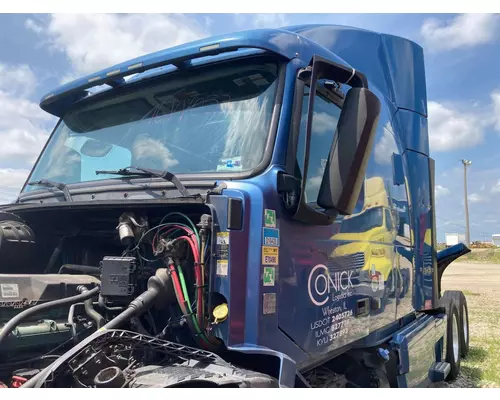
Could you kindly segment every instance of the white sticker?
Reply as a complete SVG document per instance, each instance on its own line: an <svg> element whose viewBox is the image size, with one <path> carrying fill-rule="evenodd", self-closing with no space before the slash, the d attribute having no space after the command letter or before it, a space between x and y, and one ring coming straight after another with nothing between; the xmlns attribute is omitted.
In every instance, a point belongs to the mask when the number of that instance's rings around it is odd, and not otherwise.
<svg viewBox="0 0 500 400"><path fill-rule="evenodd" d="M19 288L17 284L1 284L0 286L1 296L4 298L18 298L19 296Z"/></svg>
<svg viewBox="0 0 500 400"><path fill-rule="evenodd" d="M264 293L263 296L263 313L264 315L275 314L276 312L277 299L276 298L276 293Z"/></svg>
<svg viewBox="0 0 500 400"><path fill-rule="evenodd" d="M223 159L220 160L217 166L217 171L225 171L229 172L240 171L242 170L241 157L242 156L235 156L235 157Z"/></svg>
<svg viewBox="0 0 500 400"><path fill-rule="evenodd" d="M228 261L226 260L217 260L216 274L219 276L224 276L225 278L228 274Z"/></svg>
<svg viewBox="0 0 500 400"><path fill-rule="evenodd" d="M220 232L218 233L217 234L217 245L229 245L229 232Z"/></svg>

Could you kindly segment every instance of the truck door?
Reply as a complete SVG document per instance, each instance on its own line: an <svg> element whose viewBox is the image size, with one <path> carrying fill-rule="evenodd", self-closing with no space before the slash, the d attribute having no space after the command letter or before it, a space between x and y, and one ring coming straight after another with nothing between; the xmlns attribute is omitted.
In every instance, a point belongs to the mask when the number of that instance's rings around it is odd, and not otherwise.
<svg viewBox="0 0 500 400"><path fill-rule="evenodd" d="M340 216L335 223L325 226L297 222L290 218L280 219L280 243L278 315L280 329L314 359L367 336L375 330L395 320L396 306L394 299L387 300L386 280L392 276L394 257L393 251L394 237L389 221L385 220L384 207L387 203L387 192L383 190L368 198L364 185L354 215L345 218ZM332 142L335 138L336 128L342 105L342 98L327 94L319 87L314 102L314 113L308 158L305 153L305 128L308 100L308 88L303 96L301 125L297 145L295 178L302 179L306 158L308 163L305 194L306 201L311 208L318 208L316 201ZM391 158L392 148L384 147L384 125L388 121L381 119L378 126L375 148L379 142L378 151L373 151L369 163L365 180L373 183L373 179L383 182L392 177Z"/></svg>

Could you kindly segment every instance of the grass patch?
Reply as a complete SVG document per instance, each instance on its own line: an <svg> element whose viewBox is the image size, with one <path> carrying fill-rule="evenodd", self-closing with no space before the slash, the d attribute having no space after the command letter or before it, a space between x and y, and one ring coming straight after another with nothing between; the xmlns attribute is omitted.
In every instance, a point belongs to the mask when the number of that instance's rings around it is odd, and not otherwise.
<svg viewBox="0 0 500 400"><path fill-rule="evenodd" d="M480 341L476 341L474 345L470 347L470 352L468 357L462 360L461 373L472 381L475 386L480 387L500 387L500 339L498 338Z"/></svg>
<svg viewBox="0 0 500 400"><path fill-rule="evenodd" d="M461 374L468 378L471 385L478 387L500 387L500 329L498 325L498 317L496 311L500 305L500 301L495 295L489 294L481 294L470 292L465 290L469 310L470 342L469 355L464 359L462 359L462 370Z"/></svg>
<svg viewBox="0 0 500 400"><path fill-rule="evenodd" d="M488 356L488 354L484 348L480 347L471 346L469 349L469 353L466 360L469 362L483 362Z"/></svg>
<svg viewBox="0 0 500 400"><path fill-rule="evenodd" d="M496 249L474 249L469 253L463 256L458 259L459 262L473 262L496 263L500 263L500 249L494 248Z"/></svg>
<svg viewBox="0 0 500 400"><path fill-rule="evenodd" d="M466 290L464 290L462 291L465 296L479 296L482 294L473 292Z"/></svg>

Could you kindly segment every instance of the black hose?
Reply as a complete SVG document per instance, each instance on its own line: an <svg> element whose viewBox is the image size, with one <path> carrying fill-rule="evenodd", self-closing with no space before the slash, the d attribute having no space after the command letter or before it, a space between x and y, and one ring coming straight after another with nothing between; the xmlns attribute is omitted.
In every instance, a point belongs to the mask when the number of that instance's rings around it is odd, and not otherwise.
<svg viewBox="0 0 500 400"><path fill-rule="evenodd" d="M98 300L99 307L103 308L105 310L110 313L111 313L115 311L121 311L125 308L120 306L112 307L108 306L105 304L105 300L104 298L100 293Z"/></svg>
<svg viewBox="0 0 500 400"><path fill-rule="evenodd" d="M170 277L164 268L156 271L156 275L149 278L148 283L148 289L132 301L127 308L121 313L102 327L100 331L104 330L115 329L129 320L134 317L142 314L151 308L155 302L162 298L167 290L167 285ZM70 357L80 351L93 340L95 336L98 332L95 333L76 345L52 364L41 371L35 376L22 385L21 388L31 388L41 386L43 382L53 369L57 368ZM77 300L81 301L81 298Z"/></svg>
<svg viewBox="0 0 500 400"><path fill-rule="evenodd" d="M75 303L70 306L70 307L68 315L68 324L70 327L72 335L72 339L77 343L77 338L76 325L74 321L74 311L76 306L80 305L84 306L84 304L82 303Z"/></svg>
<svg viewBox="0 0 500 400"><path fill-rule="evenodd" d="M35 306L24 311L14 317L8 321L0 331L0 348L2 343L8 336L22 321L31 316L42 311L63 306L74 303L85 301L86 299L90 299L99 293L101 287L97 286L85 293L61 299L56 300Z"/></svg>
<svg viewBox="0 0 500 400"><path fill-rule="evenodd" d="M55 264L55 263L57 259L61 253L62 252L64 243L68 237L69 236L63 236L60 240L57 246L54 250L44 271L44 275L45 274L49 273Z"/></svg>
<svg viewBox="0 0 500 400"><path fill-rule="evenodd" d="M155 275L149 278L148 283L148 289L133 300L124 311L104 325L103 329L113 329L129 320L133 317L141 315L150 309L157 300L168 296L168 284L170 280L170 276L165 269L158 269Z"/></svg>
<svg viewBox="0 0 500 400"><path fill-rule="evenodd" d="M114 329L134 317L146 312L153 304L161 294L161 290L164 285L163 281L154 276L149 279L149 289L140 295L129 304L128 308L121 313L102 327L100 331L105 330ZM22 385L21 388L33 388L37 386L40 380L42 383L55 365L55 369L64 361L60 358L33 377ZM67 357L75 354L82 349L93 340L94 336L99 332L96 332L72 348L60 357Z"/></svg>
<svg viewBox="0 0 500 400"><path fill-rule="evenodd" d="M103 326L104 329L114 329L131 319L131 318L142 314L148 310L153 304L159 294L157 288L150 288L133 300L125 310L113 319Z"/></svg>
<svg viewBox="0 0 500 400"><path fill-rule="evenodd" d="M101 272L99 267L80 265L67 264L62 266L59 270L58 274L62 274L65 270L72 272L79 272L83 274L94 275L100 275Z"/></svg>
<svg viewBox="0 0 500 400"><path fill-rule="evenodd" d="M95 321L98 329L102 327L104 325L105 321L104 317L96 311L93 307L93 302L91 298L90 298L84 301L84 308L87 315L87 316ZM82 294L87 293L90 291L83 285L77 288Z"/></svg>

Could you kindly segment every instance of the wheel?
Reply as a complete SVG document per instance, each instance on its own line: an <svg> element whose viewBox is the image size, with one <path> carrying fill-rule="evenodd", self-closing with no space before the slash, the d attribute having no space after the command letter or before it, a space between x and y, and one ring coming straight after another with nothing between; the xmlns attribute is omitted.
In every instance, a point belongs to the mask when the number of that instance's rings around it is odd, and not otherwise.
<svg viewBox="0 0 500 400"><path fill-rule="evenodd" d="M464 294L461 291L461 295L463 299L461 307L461 317L462 329L461 352L461 356L464 358L468 356L469 350L469 322L468 311L467 300Z"/></svg>
<svg viewBox="0 0 500 400"><path fill-rule="evenodd" d="M460 331L460 339L461 349L460 354L463 358L467 357L469 350L469 322L467 300L465 296L462 291L445 291L442 297L445 301L448 300L453 299L457 307L459 313Z"/></svg>
<svg viewBox="0 0 500 400"><path fill-rule="evenodd" d="M452 381L456 379L460 372L461 363L460 338L461 327L459 313L457 306L453 299L448 301L447 310L447 327L446 336L445 359L451 366L451 370L446 379L448 381Z"/></svg>

